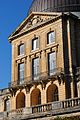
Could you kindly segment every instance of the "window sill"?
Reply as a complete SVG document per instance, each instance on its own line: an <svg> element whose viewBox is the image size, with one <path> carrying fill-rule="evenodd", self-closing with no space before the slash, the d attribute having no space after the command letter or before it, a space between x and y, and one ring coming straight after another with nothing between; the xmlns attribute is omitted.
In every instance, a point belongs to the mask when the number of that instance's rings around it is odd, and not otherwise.
<svg viewBox="0 0 80 120"><path fill-rule="evenodd" d="M16 59L16 61L17 61L26 57L26 55L24 54L20 55L18 55Z"/></svg>
<svg viewBox="0 0 80 120"><path fill-rule="evenodd" d="M39 51L39 48L34 49L36 50L31 50L31 53L38 51Z"/></svg>
<svg viewBox="0 0 80 120"><path fill-rule="evenodd" d="M59 46L59 44L57 43L53 43L51 44L47 44L46 48L43 50L46 50L50 48L53 48Z"/></svg>
<svg viewBox="0 0 80 120"><path fill-rule="evenodd" d="M47 44L47 46L51 46L57 43L54 42L52 43Z"/></svg>

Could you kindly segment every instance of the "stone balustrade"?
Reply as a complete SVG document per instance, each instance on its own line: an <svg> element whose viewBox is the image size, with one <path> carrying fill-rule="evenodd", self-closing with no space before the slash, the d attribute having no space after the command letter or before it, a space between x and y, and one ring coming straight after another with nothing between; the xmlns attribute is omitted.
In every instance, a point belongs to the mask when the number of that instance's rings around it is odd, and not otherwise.
<svg viewBox="0 0 80 120"><path fill-rule="evenodd" d="M74 98L72 99L67 99L63 101L57 101L45 104L39 105L34 106L25 108L18 109L7 112L4 112L0 113L0 119L3 120L2 118L8 117L8 119L12 119L11 120L15 118L22 119L20 118L25 118L33 116L36 114L36 115L44 113L44 114L48 114L48 111L50 113L51 111L53 115L64 114L68 112L69 114L69 112L72 113L78 111L80 111L80 98Z"/></svg>

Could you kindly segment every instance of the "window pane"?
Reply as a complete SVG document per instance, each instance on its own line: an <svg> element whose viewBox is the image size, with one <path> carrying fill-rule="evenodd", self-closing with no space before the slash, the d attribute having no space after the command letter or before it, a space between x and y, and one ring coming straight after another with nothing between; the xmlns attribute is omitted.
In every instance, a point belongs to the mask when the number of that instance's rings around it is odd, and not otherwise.
<svg viewBox="0 0 80 120"><path fill-rule="evenodd" d="M10 99L6 100L5 105L6 105L5 108L6 106L6 111L10 111L10 100L8 100Z"/></svg>
<svg viewBox="0 0 80 120"><path fill-rule="evenodd" d="M19 45L18 51L18 55L20 55L24 54L24 44L20 44L22 45Z"/></svg>
<svg viewBox="0 0 80 120"><path fill-rule="evenodd" d="M48 44L55 42L55 32L51 32L49 33L48 34Z"/></svg>
<svg viewBox="0 0 80 120"><path fill-rule="evenodd" d="M19 64L18 71L18 78L20 83L22 83L22 82L24 79L24 63L20 63L22 64Z"/></svg>
<svg viewBox="0 0 80 120"><path fill-rule="evenodd" d="M56 66L56 53L54 52L52 53L50 53L48 58L49 60L48 59L49 62L49 66L48 64L49 68L49 71L50 75L54 74Z"/></svg>
<svg viewBox="0 0 80 120"><path fill-rule="evenodd" d="M37 50L35 49L39 48L39 43L38 38L37 38L33 40L32 43L32 50Z"/></svg>
<svg viewBox="0 0 80 120"><path fill-rule="evenodd" d="M32 70L33 74L32 72L34 79L37 79L39 75L39 58L34 58L36 59L33 59L32 67L33 71Z"/></svg>

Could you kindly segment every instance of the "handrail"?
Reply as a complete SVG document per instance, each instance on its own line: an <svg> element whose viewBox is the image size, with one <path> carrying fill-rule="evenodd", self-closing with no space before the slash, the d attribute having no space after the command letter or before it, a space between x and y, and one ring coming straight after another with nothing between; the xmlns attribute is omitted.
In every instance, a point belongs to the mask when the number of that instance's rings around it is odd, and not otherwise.
<svg viewBox="0 0 80 120"><path fill-rule="evenodd" d="M43 112L47 113L48 111L52 111L54 115L56 112L56 116L58 113L60 114L64 113L63 114L68 112L72 113L77 110L78 111L80 111L80 98L70 98L72 99L68 99L61 101L56 101L44 104L37 105L29 107L22 108L14 110L7 112L4 112L0 113L0 118L6 117L13 118L14 117L15 119L15 115L17 117L24 116L24 118L27 114L27 116L32 115L34 115L34 113L43 113ZM7 114L8 113L8 116Z"/></svg>

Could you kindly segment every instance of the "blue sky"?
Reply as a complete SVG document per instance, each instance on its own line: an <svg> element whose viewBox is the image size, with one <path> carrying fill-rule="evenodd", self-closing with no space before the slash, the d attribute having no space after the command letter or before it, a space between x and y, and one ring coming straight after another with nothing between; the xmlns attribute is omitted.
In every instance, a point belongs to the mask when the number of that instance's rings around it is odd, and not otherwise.
<svg viewBox="0 0 80 120"><path fill-rule="evenodd" d="M0 0L0 89L8 87L8 84L11 80L11 45L8 41L8 37L17 27L24 19L25 18L27 17L27 13L32 2L32 0Z"/></svg>

